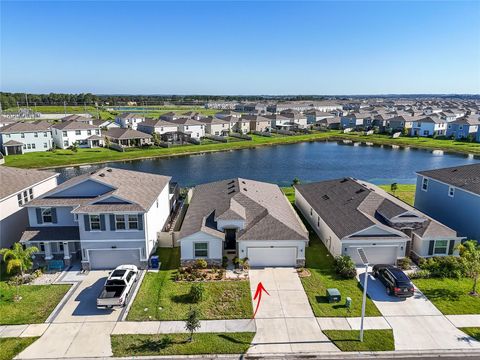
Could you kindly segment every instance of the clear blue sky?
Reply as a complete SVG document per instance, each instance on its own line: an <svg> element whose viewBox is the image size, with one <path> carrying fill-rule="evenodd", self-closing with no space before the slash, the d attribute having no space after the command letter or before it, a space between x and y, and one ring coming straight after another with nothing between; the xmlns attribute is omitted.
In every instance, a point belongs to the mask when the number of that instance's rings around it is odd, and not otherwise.
<svg viewBox="0 0 480 360"><path fill-rule="evenodd" d="M331 94L439 93L480 93L480 2L476 1L328 2L118 2L114 1L30 2L1 0L1 91L36 92L80 92L144 94Z"/></svg>

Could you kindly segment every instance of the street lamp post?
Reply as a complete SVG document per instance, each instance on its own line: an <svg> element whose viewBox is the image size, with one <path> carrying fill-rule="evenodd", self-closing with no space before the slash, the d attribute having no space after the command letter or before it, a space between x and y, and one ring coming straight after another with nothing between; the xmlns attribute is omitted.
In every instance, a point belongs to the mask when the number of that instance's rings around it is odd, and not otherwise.
<svg viewBox="0 0 480 360"><path fill-rule="evenodd" d="M363 342L364 336L364 322L366 303L367 288L368 282L368 259L363 248L357 248L358 253L362 261L365 266L365 274L363 288L363 292L362 309L361 314L360 335L360 341Z"/></svg>

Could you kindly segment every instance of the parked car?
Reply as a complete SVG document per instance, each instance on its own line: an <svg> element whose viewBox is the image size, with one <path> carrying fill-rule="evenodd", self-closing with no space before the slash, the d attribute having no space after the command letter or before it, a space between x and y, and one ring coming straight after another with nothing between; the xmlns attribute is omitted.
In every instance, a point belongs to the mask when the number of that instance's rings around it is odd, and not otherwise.
<svg viewBox="0 0 480 360"><path fill-rule="evenodd" d="M385 285L388 295L405 298L410 297L414 295L414 288L413 284L407 275L400 269L394 266L390 265L378 264L373 267L373 276L381 281Z"/></svg>
<svg viewBox="0 0 480 360"><path fill-rule="evenodd" d="M137 279L138 269L135 265L121 265L111 272L105 283L105 284L100 294L97 299L97 308L111 308L114 306L125 306L128 295Z"/></svg>

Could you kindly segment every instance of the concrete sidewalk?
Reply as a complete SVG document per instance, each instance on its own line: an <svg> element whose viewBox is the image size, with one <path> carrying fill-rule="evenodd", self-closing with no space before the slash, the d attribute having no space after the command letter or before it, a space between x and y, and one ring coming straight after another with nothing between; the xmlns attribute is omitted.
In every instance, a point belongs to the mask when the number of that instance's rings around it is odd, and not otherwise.
<svg viewBox="0 0 480 360"><path fill-rule="evenodd" d="M467 315L446 315L446 317L454 326L458 328L465 327L480 327L480 315L477 315L469 314Z"/></svg>

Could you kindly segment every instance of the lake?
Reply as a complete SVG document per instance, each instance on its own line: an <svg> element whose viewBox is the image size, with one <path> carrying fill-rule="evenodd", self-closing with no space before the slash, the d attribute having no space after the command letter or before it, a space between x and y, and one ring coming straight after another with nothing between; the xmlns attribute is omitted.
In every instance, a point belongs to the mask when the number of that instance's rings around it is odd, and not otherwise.
<svg viewBox="0 0 480 360"><path fill-rule="evenodd" d="M410 148L394 148L387 146L370 146L358 144L345 144L341 142L308 142L288 145L267 146L250 149L163 158L108 163L104 164L54 169L61 174L58 181L62 182L70 178L105 166L168 175L182 186L189 186L228 178L241 177L276 183L281 186L291 185L293 178L298 177L303 183L350 176L378 184L389 184L393 182L408 184L415 183L415 171L476 163L480 160L466 155L448 154Z"/></svg>

